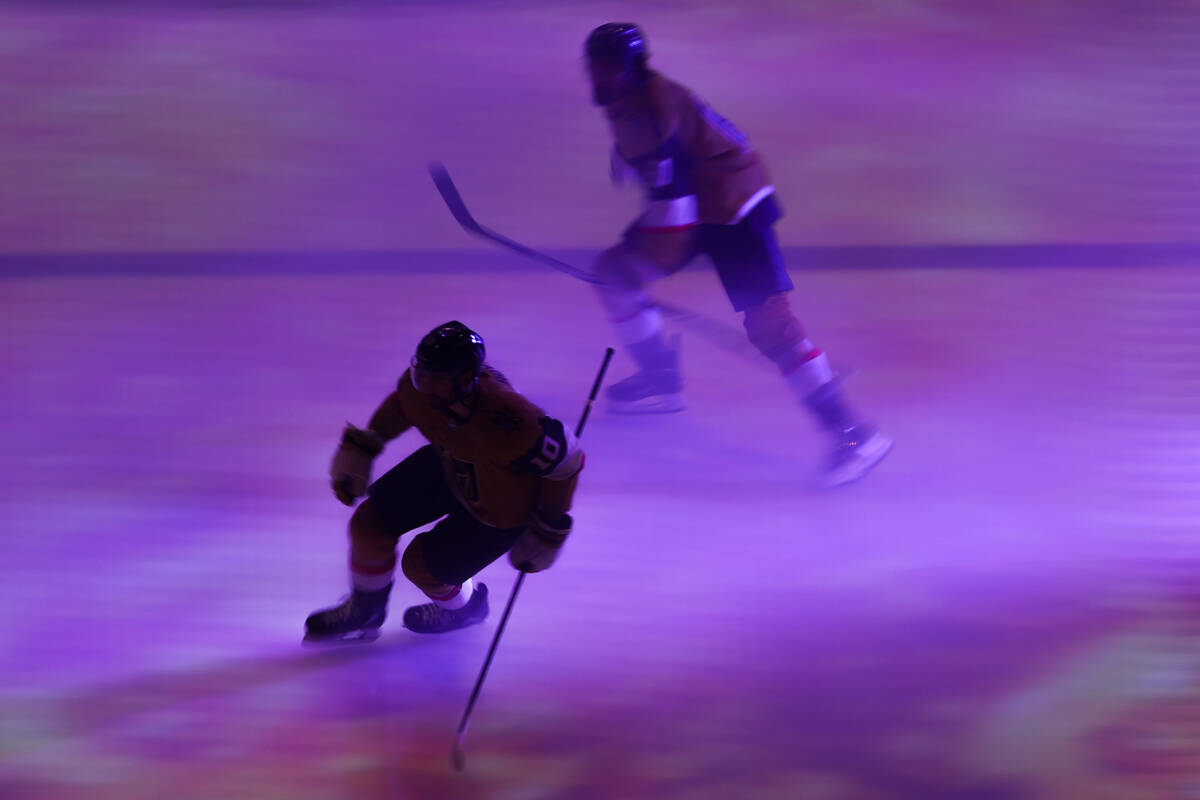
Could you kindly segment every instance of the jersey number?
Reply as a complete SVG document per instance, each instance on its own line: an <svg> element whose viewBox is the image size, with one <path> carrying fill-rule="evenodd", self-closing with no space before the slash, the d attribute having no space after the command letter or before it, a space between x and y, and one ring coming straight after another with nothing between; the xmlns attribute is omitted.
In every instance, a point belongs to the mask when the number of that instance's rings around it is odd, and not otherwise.
<svg viewBox="0 0 1200 800"><path fill-rule="evenodd" d="M452 458L453 464L455 481L461 496L470 502L479 503L480 497L475 465L471 463Z"/></svg>
<svg viewBox="0 0 1200 800"><path fill-rule="evenodd" d="M529 462L541 475L551 472L561 457L563 446L556 440L545 434L541 439L539 451L529 457Z"/></svg>

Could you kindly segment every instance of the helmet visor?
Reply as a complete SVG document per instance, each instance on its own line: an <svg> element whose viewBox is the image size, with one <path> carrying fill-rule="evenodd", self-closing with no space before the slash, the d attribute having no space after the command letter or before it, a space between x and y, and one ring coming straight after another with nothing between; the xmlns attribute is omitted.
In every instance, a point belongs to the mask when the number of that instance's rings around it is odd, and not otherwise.
<svg viewBox="0 0 1200 800"><path fill-rule="evenodd" d="M455 382L453 373L430 370L423 366L419 358L414 355L410 363L410 379L414 388L422 394L440 396L452 396Z"/></svg>

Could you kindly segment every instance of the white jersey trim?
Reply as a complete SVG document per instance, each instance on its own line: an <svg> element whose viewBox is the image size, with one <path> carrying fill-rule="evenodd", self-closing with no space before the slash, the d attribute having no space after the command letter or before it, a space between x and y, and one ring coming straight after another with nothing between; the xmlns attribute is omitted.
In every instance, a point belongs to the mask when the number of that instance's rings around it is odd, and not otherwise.
<svg viewBox="0 0 1200 800"><path fill-rule="evenodd" d="M754 207L766 197L775 191L775 187L771 183L761 188L750 197L738 210L730 224L736 224L742 220Z"/></svg>
<svg viewBox="0 0 1200 800"><path fill-rule="evenodd" d="M563 430L567 452L552 472L542 476L546 479L557 481L565 480L571 478L582 468L583 458L583 452L573 432L564 426Z"/></svg>
<svg viewBox="0 0 1200 800"><path fill-rule="evenodd" d="M699 224L698 201L696 195L687 195L682 197L663 200L653 200L648 202L639 221L639 226L647 228L680 228Z"/></svg>
<svg viewBox="0 0 1200 800"><path fill-rule="evenodd" d="M621 343L627 345L644 341L657 334L661 333L664 328L662 316L657 307L649 307L641 310L631 317L613 323L617 337Z"/></svg>

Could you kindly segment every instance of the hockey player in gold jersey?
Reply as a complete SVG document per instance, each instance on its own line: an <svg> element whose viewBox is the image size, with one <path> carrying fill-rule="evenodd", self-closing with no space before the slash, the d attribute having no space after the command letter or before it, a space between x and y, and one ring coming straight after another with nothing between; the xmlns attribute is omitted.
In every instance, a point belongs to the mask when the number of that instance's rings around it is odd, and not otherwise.
<svg viewBox="0 0 1200 800"><path fill-rule="evenodd" d="M792 392L832 437L833 446L824 468L825 481L832 486L855 480L873 468L890 451L891 439L850 409L826 355L809 339L790 307L787 294L793 287L772 227L783 216L762 160L747 138L690 90L650 68L645 37L638 26L628 23L609 23L594 29L585 41L584 58L594 103L602 107L613 139L612 160L614 181L640 182L646 197L645 207L618 243L601 254L594 267L599 297L617 335L641 369L608 389L609 407L619 412L676 411L684 408L678 348L666 339L661 313L646 288L652 281L677 271L701 253L709 257L735 310L744 313L744 326L751 343L777 366Z"/></svg>
<svg viewBox="0 0 1200 800"><path fill-rule="evenodd" d="M515 568L528 572L546 569L554 562L573 524L569 512L585 457L571 431L512 388L504 376L484 362L485 350L481 337L456 320L436 328L422 339L408 368L362 429L348 424L330 468L334 495L348 506L364 495L349 523L351 594L340 604L307 617L305 641L374 640L384 619L397 561L396 548L402 534L440 520L432 529L414 537L399 560L403 574L431 600L405 610L404 627L423 633L443 632L483 621L488 612L486 585L471 580L480 570L506 553ZM384 444L412 427L429 441L374 482L370 482L371 465Z"/></svg>

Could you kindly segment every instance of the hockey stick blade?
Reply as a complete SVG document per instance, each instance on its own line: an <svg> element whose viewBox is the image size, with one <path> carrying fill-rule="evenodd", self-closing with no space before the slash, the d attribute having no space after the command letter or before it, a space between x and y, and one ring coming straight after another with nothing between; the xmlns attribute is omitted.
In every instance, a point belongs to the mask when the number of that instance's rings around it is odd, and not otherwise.
<svg viewBox="0 0 1200 800"><path fill-rule="evenodd" d="M447 206L458 223L465 229L473 233L482 233L482 228L470 213L444 165L440 162L432 162L427 166L435 185Z"/></svg>
<svg viewBox="0 0 1200 800"><path fill-rule="evenodd" d="M603 283L596 276L550 256L528 247L480 225L472 216L444 165L440 162L431 162L428 166L429 171L435 185L452 214L462 227L469 232L487 239L510 249L527 257L541 262L559 271L581 280L596 284Z"/></svg>

